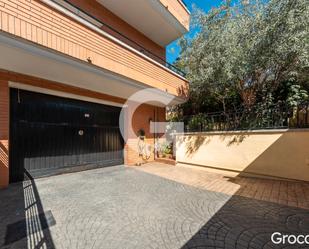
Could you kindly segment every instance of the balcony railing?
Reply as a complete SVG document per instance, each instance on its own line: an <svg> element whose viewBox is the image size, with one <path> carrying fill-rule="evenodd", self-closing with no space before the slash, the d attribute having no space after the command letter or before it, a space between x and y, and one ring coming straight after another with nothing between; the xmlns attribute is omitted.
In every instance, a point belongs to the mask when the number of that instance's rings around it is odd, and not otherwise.
<svg viewBox="0 0 309 249"><path fill-rule="evenodd" d="M74 4L66 0L56 1L58 0L50 0L56 4L57 4L76 15L77 15L85 21L90 22L95 25L99 28L105 28L121 37L123 40L127 41L127 44L133 44L135 48L136 49L148 57L154 59L161 64L172 71L181 76L184 77L186 76L185 72L184 72L172 64L161 58L160 57L144 47L137 42L131 39L120 32L109 25L103 22L97 18L90 14L86 12Z"/></svg>
<svg viewBox="0 0 309 249"><path fill-rule="evenodd" d="M42 56L41 52L47 53L45 59L51 56L54 59L47 62L56 64L58 60L65 59L83 66L87 65L87 69L98 69L107 76L112 76L114 80L121 79L130 82L139 87L146 88L151 87L178 97L176 101L184 101L187 96L189 86L187 80L179 74L173 71L155 59L140 52L135 44L128 44L114 32L106 30L101 23L60 0L0 0L0 48L6 52L4 45L13 43L21 49L15 51L17 61L15 67L13 63L3 65L3 69L29 75L34 75L45 78L46 76L44 71L38 71L34 68L31 68L23 58ZM66 4L67 9L58 3ZM111 90L116 90L110 84ZM51 80L55 79L50 74Z"/></svg>

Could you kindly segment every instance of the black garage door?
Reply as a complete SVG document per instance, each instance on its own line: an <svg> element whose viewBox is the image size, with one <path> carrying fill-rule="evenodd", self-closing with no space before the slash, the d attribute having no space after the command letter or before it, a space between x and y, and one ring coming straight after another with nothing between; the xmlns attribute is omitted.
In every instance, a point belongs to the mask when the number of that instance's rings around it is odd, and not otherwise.
<svg viewBox="0 0 309 249"><path fill-rule="evenodd" d="M10 89L10 182L23 181L25 169L31 176L35 177L59 173L63 171L114 165L123 164L123 140L119 128L119 118L120 108L116 107L57 97L49 95L36 93L15 89Z"/></svg>

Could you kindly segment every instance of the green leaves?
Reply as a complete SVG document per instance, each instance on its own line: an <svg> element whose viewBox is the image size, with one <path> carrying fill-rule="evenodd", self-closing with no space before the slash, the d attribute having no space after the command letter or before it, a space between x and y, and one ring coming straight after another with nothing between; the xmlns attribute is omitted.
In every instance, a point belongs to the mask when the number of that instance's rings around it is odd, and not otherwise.
<svg viewBox="0 0 309 249"><path fill-rule="evenodd" d="M303 90L300 85L294 84L296 85L292 84L289 87L289 91L287 101L288 105L292 107L296 107L300 104L305 100L308 100L308 96L309 98L307 91Z"/></svg>
<svg viewBox="0 0 309 249"><path fill-rule="evenodd" d="M249 106L264 100L265 91L273 95L273 101L276 101L275 93L282 83L289 81L292 77L299 87L298 93L294 92L287 101L292 102L299 98L304 99L305 93L301 88L308 86L309 56L309 7L308 0L269 0L268 2L255 0L257 1L242 1L232 6L228 0L220 7L211 10L206 14L196 9L193 17L195 25L199 27L200 31L193 39L187 38L180 41L182 52L178 64L187 71L192 93L191 103L201 103L200 98L212 98L221 103L223 110L231 108L228 104L235 100L235 95L240 96L242 104Z"/></svg>

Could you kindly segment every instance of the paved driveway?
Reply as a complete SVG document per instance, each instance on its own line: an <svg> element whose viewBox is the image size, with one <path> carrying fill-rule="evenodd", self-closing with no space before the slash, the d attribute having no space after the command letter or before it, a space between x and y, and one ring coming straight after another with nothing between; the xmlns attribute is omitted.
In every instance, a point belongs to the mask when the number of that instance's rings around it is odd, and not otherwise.
<svg viewBox="0 0 309 249"><path fill-rule="evenodd" d="M22 184L11 185L7 190L0 191L0 247L7 248L101 248L215 248L285 248L280 246L275 247L270 241L270 234L276 231L292 234L305 233L309 234L309 215L308 210L254 199L217 192L184 184L136 169L117 166L39 179L34 181L26 181ZM301 246L285 247L286 248L302 248Z"/></svg>

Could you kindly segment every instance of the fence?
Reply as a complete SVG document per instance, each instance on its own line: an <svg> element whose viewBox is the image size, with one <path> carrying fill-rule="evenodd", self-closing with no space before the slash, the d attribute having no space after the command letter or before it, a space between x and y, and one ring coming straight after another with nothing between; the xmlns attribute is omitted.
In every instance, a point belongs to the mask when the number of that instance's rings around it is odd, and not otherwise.
<svg viewBox="0 0 309 249"><path fill-rule="evenodd" d="M260 106L256 106L249 108L242 108L232 112L224 112L200 113L195 115L185 116L182 119L185 127L185 131L189 132L196 131L218 131L241 130L271 129L303 128L309 128L309 101L298 105L297 107L289 107L286 105L275 105L264 108Z"/></svg>

